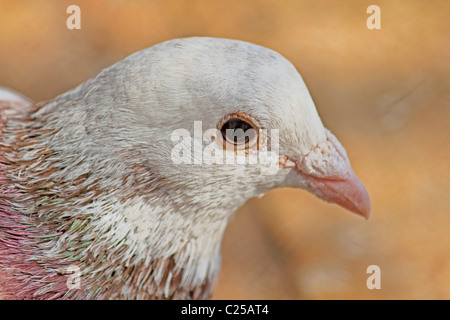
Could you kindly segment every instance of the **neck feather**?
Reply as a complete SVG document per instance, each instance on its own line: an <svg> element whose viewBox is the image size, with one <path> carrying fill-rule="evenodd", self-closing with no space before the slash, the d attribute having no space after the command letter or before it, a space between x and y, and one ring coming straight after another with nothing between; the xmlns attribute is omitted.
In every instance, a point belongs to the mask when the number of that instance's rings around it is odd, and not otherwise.
<svg viewBox="0 0 450 320"><path fill-rule="evenodd" d="M184 205L187 199L173 201L163 180L155 175L148 167L136 162L121 161L120 153L114 163L94 162L88 154L58 147L54 148L60 128L45 125L32 113L11 118L3 126L0 136L0 237L0 297L32 299L71 298L131 299L163 298L205 298L209 296L220 264L220 247L222 236L230 216L228 212L214 213ZM116 168L115 172L127 172L128 174L113 174L102 169L109 166ZM78 285L73 286L68 282L78 277Z"/></svg>

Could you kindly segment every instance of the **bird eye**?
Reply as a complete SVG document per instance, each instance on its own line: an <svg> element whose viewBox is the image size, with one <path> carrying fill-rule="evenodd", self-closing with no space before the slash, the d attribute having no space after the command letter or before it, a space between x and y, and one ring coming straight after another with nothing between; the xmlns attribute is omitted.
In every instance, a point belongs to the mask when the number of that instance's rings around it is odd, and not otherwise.
<svg viewBox="0 0 450 320"><path fill-rule="evenodd" d="M224 121L220 128L220 130L224 144L224 147L231 146L234 150L239 149L247 149L254 145L257 141L258 136L258 132L253 124L250 119L246 119L241 116L229 115Z"/></svg>

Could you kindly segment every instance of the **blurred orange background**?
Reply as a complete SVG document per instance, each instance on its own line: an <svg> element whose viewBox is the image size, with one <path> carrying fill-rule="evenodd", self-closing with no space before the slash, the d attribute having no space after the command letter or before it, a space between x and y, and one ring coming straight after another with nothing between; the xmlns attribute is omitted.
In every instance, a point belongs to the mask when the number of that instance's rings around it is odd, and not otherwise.
<svg viewBox="0 0 450 320"><path fill-rule="evenodd" d="M213 299L450 299L450 199L449 195L450 139L450 1L407 1L257 0L161 1L105 1L0 0L0 85L12 88L37 101L49 99L89 79L106 67L136 51L168 39L195 35L234 38L259 44L280 52L298 68L308 86L325 125L333 131L347 149L354 169L366 186L371 196L373 209L371 217L367 222L334 205L328 204L301 190L283 189L270 192L261 199L252 199L238 212L224 239L222 270ZM366 287L367 267L373 264L381 267L381 290L370 290ZM381 7L381 30L368 30L366 8L373 3ZM66 9L71 3L81 7L81 30L68 30Z"/></svg>

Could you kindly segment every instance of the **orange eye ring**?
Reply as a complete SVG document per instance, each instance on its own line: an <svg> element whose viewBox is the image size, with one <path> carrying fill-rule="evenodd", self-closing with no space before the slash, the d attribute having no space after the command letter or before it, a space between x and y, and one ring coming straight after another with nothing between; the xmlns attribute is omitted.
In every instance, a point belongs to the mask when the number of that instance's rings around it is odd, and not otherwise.
<svg viewBox="0 0 450 320"><path fill-rule="evenodd" d="M220 133L219 137L221 138L224 150L233 150L234 152L243 151L247 152L258 149L259 139L259 127L254 119L246 113L232 113L223 118L218 125L218 129Z"/></svg>

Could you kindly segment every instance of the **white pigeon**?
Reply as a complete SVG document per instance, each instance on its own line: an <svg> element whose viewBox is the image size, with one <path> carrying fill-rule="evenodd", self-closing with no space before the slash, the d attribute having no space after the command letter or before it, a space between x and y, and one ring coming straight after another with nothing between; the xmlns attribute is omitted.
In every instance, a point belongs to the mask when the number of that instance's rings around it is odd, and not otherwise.
<svg viewBox="0 0 450 320"><path fill-rule="evenodd" d="M352 170L344 148L323 125L308 90L296 68L278 53L264 47L241 41L203 37L194 37L168 41L138 52L108 68L92 79L50 101L37 104L7 89L0 89L0 197L0 297L18 299L200 299L210 297L220 266L220 248L225 229L236 211L249 199L280 187L303 188L325 200L336 203L365 217L369 216L370 204L367 192ZM277 161L275 170L265 171L264 154ZM220 161L228 155L237 155L233 162ZM256 156L257 162L238 163L237 159L246 160Z"/></svg>

